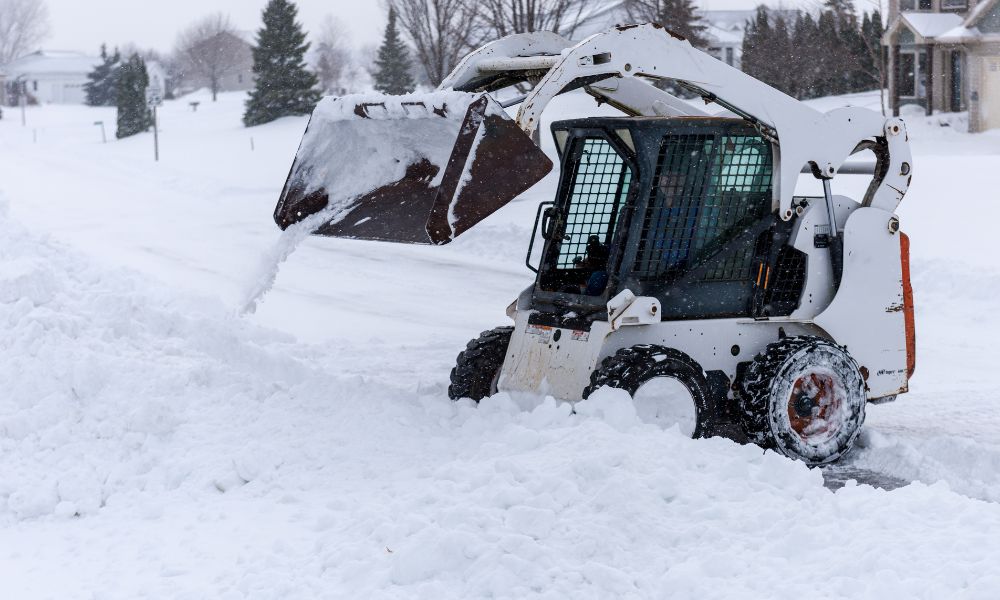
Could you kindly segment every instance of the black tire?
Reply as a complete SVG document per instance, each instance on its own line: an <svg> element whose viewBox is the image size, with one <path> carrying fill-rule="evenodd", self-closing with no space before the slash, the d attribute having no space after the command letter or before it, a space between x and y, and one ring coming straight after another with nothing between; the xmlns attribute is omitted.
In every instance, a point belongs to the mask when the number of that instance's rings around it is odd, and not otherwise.
<svg viewBox="0 0 1000 600"><path fill-rule="evenodd" d="M739 400L742 424L748 436L762 447L774 449L788 457L800 460L812 466L828 464L838 460L850 450L859 433L865 417L866 394L864 378L856 362L844 348L828 340L811 336L787 337L771 344L753 359L739 385Z"/></svg>
<svg viewBox="0 0 1000 600"><path fill-rule="evenodd" d="M636 393L643 384L657 377L669 377L675 379L687 388L695 405L696 413L696 421L692 438L706 437L708 430L708 424L712 414L710 388L703 370L699 364L687 355L675 349L657 345L637 345L618 350L615 354L604 359L599 367L592 372L589 385L584 389L583 398L587 398L597 389L606 386L622 389L634 397Z"/></svg>
<svg viewBox="0 0 1000 600"><path fill-rule="evenodd" d="M497 383L514 327L505 326L482 332L480 336L470 341L456 359L456 366L451 370L448 392L450 398L454 400L469 398L477 402L497 392Z"/></svg>

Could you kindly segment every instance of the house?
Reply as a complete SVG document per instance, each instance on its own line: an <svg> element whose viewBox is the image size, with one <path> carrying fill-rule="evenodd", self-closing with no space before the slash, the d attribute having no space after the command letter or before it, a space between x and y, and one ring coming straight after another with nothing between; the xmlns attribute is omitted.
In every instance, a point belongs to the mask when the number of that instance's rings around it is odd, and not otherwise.
<svg viewBox="0 0 1000 600"><path fill-rule="evenodd" d="M706 52L734 67L741 68L742 47L747 23L753 20L756 14L755 10L697 10L705 29L703 34L708 43ZM609 3L606 7L588 15L575 30L573 38L579 40L618 24L630 23L624 1ZM796 10L783 10L773 9L768 14L775 15L781 14L790 22L794 22L797 14Z"/></svg>
<svg viewBox="0 0 1000 600"><path fill-rule="evenodd" d="M84 85L88 82L87 75L103 60L99 57L71 51L60 51L40 50L15 60L2 67L6 78L6 98L11 101L18 97L18 93L22 90L26 93L29 102L61 104L83 104L85 99Z"/></svg>
<svg viewBox="0 0 1000 600"><path fill-rule="evenodd" d="M893 114L898 115L902 106L919 105L929 115L936 111L969 111L969 131L977 132L1000 127L1000 0L890 0L888 25L882 41L889 51L889 93Z"/></svg>

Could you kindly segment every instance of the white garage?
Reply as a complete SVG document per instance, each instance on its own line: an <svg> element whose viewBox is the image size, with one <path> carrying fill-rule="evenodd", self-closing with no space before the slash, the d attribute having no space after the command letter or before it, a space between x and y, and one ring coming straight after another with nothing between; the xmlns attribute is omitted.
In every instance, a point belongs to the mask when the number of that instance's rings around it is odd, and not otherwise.
<svg viewBox="0 0 1000 600"><path fill-rule="evenodd" d="M8 86L23 86L29 98L43 104L83 104L85 100L84 85L88 82L87 75L103 60L99 57L68 51L50 51L42 50L25 56L10 63L3 68Z"/></svg>

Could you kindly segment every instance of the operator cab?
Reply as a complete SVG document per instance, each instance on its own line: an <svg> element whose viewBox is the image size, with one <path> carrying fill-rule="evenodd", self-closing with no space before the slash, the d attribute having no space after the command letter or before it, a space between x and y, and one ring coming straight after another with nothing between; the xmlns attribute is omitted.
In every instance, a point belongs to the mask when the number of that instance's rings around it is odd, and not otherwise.
<svg viewBox="0 0 1000 600"><path fill-rule="evenodd" d="M545 241L532 298L533 308L550 315L570 314L592 320L606 317L606 301L624 289L661 300L663 320L788 315L797 307L804 282L806 255L787 245L791 224L777 218L773 181L774 145L746 120L731 118L633 118L592 118L555 122L552 127L562 165L556 200L539 208L542 232Z"/></svg>

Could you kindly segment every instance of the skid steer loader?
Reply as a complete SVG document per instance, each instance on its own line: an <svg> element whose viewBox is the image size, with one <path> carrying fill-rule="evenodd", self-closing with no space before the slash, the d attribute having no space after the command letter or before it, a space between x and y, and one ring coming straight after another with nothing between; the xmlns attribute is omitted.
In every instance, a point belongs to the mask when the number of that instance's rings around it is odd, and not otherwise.
<svg viewBox="0 0 1000 600"><path fill-rule="evenodd" d="M543 393L568 401L579 401L606 385L661 402L654 409L693 436L721 435L752 441L813 465L831 463L850 449L864 420L866 403L905 393L915 365L913 307L908 268L908 242L894 213L910 183L911 160L904 122L856 107L820 112L693 48L686 40L655 24L619 26L575 44L553 33L517 34L493 42L466 56L435 93L405 96L364 95L324 99L310 121L274 214L282 229L319 213L318 234L409 243L446 244L540 180L552 166L533 140L542 112L555 95L580 89L626 116L564 120L550 125L562 167L556 198L539 206L526 266L536 272L535 282L507 310L514 324L485 332L463 349L451 374L450 397L479 400L500 390ZM853 199L831 193L831 180L853 172L872 176L864 198ZM807 198L794 192L803 171L822 181L824 196ZM679 90L721 110L714 115L662 88ZM873 168L846 161L852 154L873 152ZM541 238L540 259L531 261L534 239ZM503 109L520 103L515 120Z"/></svg>

